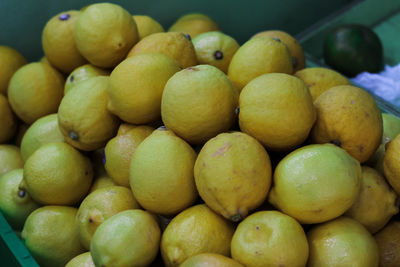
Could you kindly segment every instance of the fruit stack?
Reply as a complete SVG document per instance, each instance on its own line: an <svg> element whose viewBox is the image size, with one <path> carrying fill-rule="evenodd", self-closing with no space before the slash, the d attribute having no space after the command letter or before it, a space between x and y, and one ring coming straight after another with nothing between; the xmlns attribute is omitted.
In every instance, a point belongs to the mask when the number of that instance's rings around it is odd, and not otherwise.
<svg viewBox="0 0 400 267"><path fill-rule="evenodd" d="M206 15L195 13L182 16L167 31L153 18L131 14L120 5L99 3L55 15L45 26L42 33L43 58L38 62L27 63L20 53L9 47L0 46L0 210L37 262L42 266L375 266L400 266L400 222L393 216L398 213L400 186L400 119L380 111L373 97L363 90L354 86L341 73L325 68L306 68L302 48L292 35L282 31L268 30L256 34L242 45L221 31L216 23Z"/></svg>

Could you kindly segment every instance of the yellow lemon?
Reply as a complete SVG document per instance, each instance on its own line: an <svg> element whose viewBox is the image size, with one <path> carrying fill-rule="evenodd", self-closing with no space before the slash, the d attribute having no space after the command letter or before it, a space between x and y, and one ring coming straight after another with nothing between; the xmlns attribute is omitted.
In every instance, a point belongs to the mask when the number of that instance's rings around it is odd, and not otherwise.
<svg viewBox="0 0 400 267"><path fill-rule="evenodd" d="M379 252L379 266L384 267L393 267L400 266L400 221L391 221L380 231L374 236L378 246Z"/></svg>
<svg viewBox="0 0 400 267"><path fill-rule="evenodd" d="M139 39L137 27L134 20L127 10L118 5L110 3L95 3L87 7L80 15L74 29L74 38L79 52L93 65L106 68L115 66L124 59L131 48Z"/></svg>
<svg viewBox="0 0 400 267"><path fill-rule="evenodd" d="M369 159L374 153L381 142L383 130L383 126L381 113L375 100L371 95L362 89L350 85L334 86L320 95L314 103L317 111L317 120L311 132L311 140L315 143L332 143L346 150L352 156L362 163Z"/></svg>
<svg viewBox="0 0 400 267"><path fill-rule="evenodd" d="M140 40L149 35L154 34L152 33L164 32L164 29L161 24L149 16L145 15L134 15L133 18L136 22L139 36L139 40Z"/></svg>
<svg viewBox="0 0 400 267"><path fill-rule="evenodd" d="M90 64L86 64L84 65L79 67L73 70L69 75L66 80L64 88L64 94L67 94L70 89L80 82L96 76L108 76L110 73L110 71L103 69L97 67Z"/></svg>
<svg viewBox="0 0 400 267"><path fill-rule="evenodd" d="M197 64L197 60L195 50L193 45L191 41L186 38L182 33L172 32L165 33L164 31L160 33L155 33L148 36L139 41L129 52L128 57L130 57L138 54L149 53L160 53L168 56L174 59L179 63L182 68L186 68Z"/></svg>
<svg viewBox="0 0 400 267"><path fill-rule="evenodd" d="M398 134L393 140L388 143L385 156L384 157L383 166L384 174L387 180L397 194L400 195L400 134Z"/></svg>
<svg viewBox="0 0 400 267"><path fill-rule="evenodd" d="M217 23L208 16L200 13L189 13L178 18L176 22L169 28L168 32L180 32L188 35L192 38L194 38L200 34L206 32L214 31L218 31L219 27Z"/></svg>
<svg viewBox="0 0 400 267"><path fill-rule="evenodd" d="M86 249L90 250L90 245L93 235L98 227L108 218L124 210L140 208L129 189L119 186L110 186L112 187L101 188L86 196L79 207L78 213L76 219L76 228L82 244Z"/></svg>
<svg viewBox="0 0 400 267"><path fill-rule="evenodd" d="M90 249L93 260L96 266L114 266L118 267L129 266L136 267L145 266L149 266L156 257L158 253L161 233L160 229L153 215L145 211L136 209L124 211L106 220L95 232Z"/></svg>
<svg viewBox="0 0 400 267"><path fill-rule="evenodd" d="M8 90L8 96L11 107L18 117L28 124L32 124L36 120L41 117L52 113L56 113L63 95L63 88L64 80L61 74L48 64L38 63L30 63L17 70L11 79Z"/></svg>
<svg viewBox="0 0 400 267"><path fill-rule="evenodd" d="M85 252L75 257L68 262L65 266L66 267L95 267L93 260L91 256L90 252Z"/></svg>
<svg viewBox="0 0 400 267"><path fill-rule="evenodd" d="M299 223L291 217L278 211L260 211L250 215L239 224L232 238L231 247L232 258L246 266L297 266L301 267L306 265L309 251L307 239L303 229Z"/></svg>
<svg viewBox="0 0 400 267"><path fill-rule="evenodd" d="M243 265L232 259L222 255L213 253L202 253L193 256L184 261L180 266L181 267L206 267L210 266L219 267L243 267Z"/></svg>
<svg viewBox="0 0 400 267"><path fill-rule="evenodd" d="M392 114L386 113L382 113L383 129L382 141L375 153L370 157L366 163L367 164L375 169L383 175L384 173L383 164L386 148L385 149L386 144L396 137L400 132L400 119Z"/></svg>
<svg viewBox="0 0 400 267"><path fill-rule="evenodd" d="M118 129L117 136L119 135L123 135L127 133L131 130L135 128L136 127L137 127L136 125L127 123L121 123Z"/></svg>
<svg viewBox="0 0 400 267"><path fill-rule="evenodd" d="M168 215L172 215L177 213L193 204L198 195L196 189L193 174L193 169L196 157L194 150L183 140L170 131L162 129L160 130L155 130L152 134L142 141L133 154L130 164L129 180L132 191L135 197L141 206L147 210L159 214Z"/></svg>
<svg viewBox="0 0 400 267"><path fill-rule="evenodd" d="M110 76L110 82L107 89L108 95L108 109L114 114L118 116L123 120L130 123L139 124L149 123L158 119L161 115L161 98L165 85L172 75L181 70L176 60L162 54L154 53L141 54L128 58L119 64L113 71Z"/></svg>
<svg viewBox="0 0 400 267"><path fill-rule="evenodd" d="M38 61L41 63L49 65L52 67L53 67L46 57L44 56Z"/></svg>
<svg viewBox="0 0 400 267"><path fill-rule="evenodd" d="M218 68L225 73L227 73L229 65L233 56L240 47L236 40L229 36L223 33L215 31L203 33L195 37L192 41L196 52L197 60L199 64L208 64L214 66Z"/></svg>
<svg viewBox="0 0 400 267"><path fill-rule="evenodd" d="M45 144L39 148L29 157L24 166L24 177L20 187L26 190L34 200L42 204L51 205L74 205L83 199L87 193L90 187L92 181L93 173L92 167L89 159L85 157L78 151L68 144L61 142Z"/></svg>
<svg viewBox="0 0 400 267"><path fill-rule="evenodd" d="M316 119L316 113L311 96L307 87L304 82L297 78L287 74L279 73L270 73L259 76L247 84L243 89L239 98L239 124L242 131L254 137L269 149L276 151L288 151L298 146L306 140Z"/></svg>
<svg viewBox="0 0 400 267"><path fill-rule="evenodd" d="M16 169L23 168L24 164L24 161L20 152L20 151L19 147L13 145L1 144L0 145L0 176L12 170Z"/></svg>
<svg viewBox="0 0 400 267"><path fill-rule="evenodd" d="M281 41L282 42L286 45L291 55L292 59L293 67L293 71L295 72L305 68L305 58L303 50L299 42L292 36L288 33L283 31L277 30L268 30L266 31L260 32L254 35L252 38L255 38L263 36L274 38Z"/></svg>
<svg viewBox="0 0 400 267"><path fill-rule="evenodd" d="M237 93L226 75L221 71L215 67L208 65L199 65L179 71L169 79L164 89L161 105L161 111L162 119L166 127L190 143L197 144L204 143L209 139L220 133L228 130L234 122L235 114L235 109L237 105Z"/></svg>
<svg viewBox="0 0 400 267"><path fill-rule="evenodd" d="M13 137L17 130L17 121L15 116L11 108L7 98L4 95L0 94L0 130L1 128L0 135L0 144L8 141Z"/></svg>
<svg viewBox="0 0 400 267"><path fill-rule="evenodd" d="M268 154L261 144L254 138L244 133L238 132L223 133L209 140L202 148L196 160L194 171L196 186L202 199L205 201L208 206L226 218L234 221L238 221L246 217L249 211L253 210L264 202L270 187L271 181L271 164Z"/></svg>
<svg viewBox="0 0 400 267"><path fill-rule="evenodd" d="M297 71L294 75L299 78L303 80L307 85L314 101L324 92L329 89L335 86L344 85L350 85L350 81L345 77L339 73L333 70L328 68L318 67L314 67L312 68L307 68Z"/></svg>
<svg viewBox="0 0 400 267"><path fill-rule="evenodd" d="M392 216L399 212L398 204L396 202L397 197L387 183L384 177L380 175L376 170L366 166L362 166L362 182L360 194L350 209L346 213L346 215L356 220L365 226L372 234L375 233L385 226Z"/></svg>
<svg viewBox="0 0 400 267"><path fill-rule="evenodd" d="M307 234L310 250L309 260L307 266L313 267L315 266L322 267L326 266L333 267L345 266L364 267L377 267L379 262L379 254L376 242L371 234L358 222L352 219L344 217L340 217L336 219L322 224L314 226Z"/></svg>
<svg viewBox="0 0 400 267"><path fill-rule="evenodd" d="M107 172L115 183L122 186L129 187L129 171L131 158L140 144L145 138L151 134L154 129L148 126L138 126L133 129L122 135L118 135L110 140L105 147L105 168Z"/></svg>
<svg viewBox="0 0 400 267"><path fill-rule="evenodd" d="M251 39L242 45L233 56L228 69L228 75L231 80L240 91L248 83L255 78L263 74L270 73L283 73L292 74L293 72L292 60L288 48L281 42L268 37L260 37L258 38Z"/></svg>
<svg viewBox="0 0 400 267"><path fill-rule="evenodd" d="M391 140L395 138L399 133L400 135L400 118L399 118L392 114L386 113L382 113L383 127L383 134L382 143L386 143Z"/></svg>
<svg viewBox="0 0 400 267"><path fill-rule="evenodd" d="M322 145L311 145L305 146L294 151L283 158L276 167L273 178L273 186L270 192L269 199L270 203L277 207L285 213L303 223L320 223L338 217L351 207L357 198L360 190L362 177L360 163L349 155L345 150L331 144L326 144Z"/></svg>
<svg viewBox="0 0 400 267"><path fill-rule="evenodd" d="M10 47L6 46L0 46L0 94L7 95L7 89L11 78L16 71L21 67L27 63L27 62L23 55L14 49Z"/></svg>
<svg viewBox="0 0 400 267"><path fill-rule="evenodd" d="M165 264L168 267L179 266L187 259L195 255L202 253L213 253L220 254L228 257L230 253L231 241L234 231L233 225L221 216L216 214L204 204L200 204L189 208L180 213L169 223L162 236L161 243L161 254Z"/></svg>
<svg viewBox="0 0 400 267"><path fill-rule="evenodd" d="M108 99L106 90L109 84L109 78L105 76L98 76L87 79L77 85L65 95L61 102L58 112L58 120L60 129L65 138L66 142L80 149L89 151L103 147L109 139L116 135L119 124L119 119L107 110L107 105Z"/></svg>
<svg viewBox="0 0 400 267"><path fill-rule="evenodd" d="M25 162L39 147L45 144L55 142L63 142L64 138L59 129L58 122L57 114L51 114L43 117L34 122L27 130L22 139L20 148L21 150L21 154Z"/></svg>
<svg viewBox="0 0 400 267"><path fill-rule="evenodd" d="M76 68L86 63L87 61L79 52L76 46L74 36L74 28L79 16L81 12L74 10L70 10L58 14L51 18L46 24L42 33L42 46L46 59L55 67L65 73L69 73Z"/></svg>
<svg viewBox="0 0 400 267"><path fill-rule="evenodd" d="M33 200L26 191L19 189L19 185L23 177L23 169L17 169L10 171L0 177L0 210L3 215L12 228L16 230L22 229L26 219L32 211L33 211L41 206Z"/></svg>
<svg viewBox="0 0 400 267"><path fill-rule="evenodd" d="M90 194L96 190L103 188L114 186L118 185L114 182L114 181L109 175L105 173L94 178L94 180L92 184L88 193Z"/></svg>
<svg viewBox="0 0 400 267"><path fill-rule="evenodd" d="M25 223L22 233L22 241L40 266L59 267L65 266L71 259L85 251L83 247L81 246L78 235L75 229L75 219L77 212L76 208L61 206L47 206L34 210L28 217Z"/></svg>

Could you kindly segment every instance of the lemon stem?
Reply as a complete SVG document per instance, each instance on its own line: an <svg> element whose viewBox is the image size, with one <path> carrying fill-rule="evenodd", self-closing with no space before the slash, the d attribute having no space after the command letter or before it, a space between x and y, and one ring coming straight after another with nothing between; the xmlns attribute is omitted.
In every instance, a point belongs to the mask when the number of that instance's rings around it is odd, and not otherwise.
<svg viewBox="0 0 400 267"><path fill-rule="evenodd" d="M76 133L77 132L71 131L69 132L69 136L72 140L77 141L79 138L78 134Z"/></svg>
<svg viewBox="0 0 400 267"><path fill-rule="evenodd" d="M233 222L237 222L241 220L242 218L243 217L239 214L236 214L232 216L231 219Z"/></svg>

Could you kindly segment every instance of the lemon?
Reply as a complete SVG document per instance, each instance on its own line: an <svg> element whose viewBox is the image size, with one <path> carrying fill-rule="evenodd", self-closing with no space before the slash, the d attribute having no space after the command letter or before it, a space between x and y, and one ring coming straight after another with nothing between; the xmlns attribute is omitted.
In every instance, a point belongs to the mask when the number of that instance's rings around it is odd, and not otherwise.
<svg viewBox="0 0 400 267"><path fill-rule="evenodd" d="M75 219L77 212L76 208L61 206L46 206L37 209L29 215L25 223L22 233L22 241L40 266L49 266L54 267L61 266L65 266L68 261L85 251L81 245L76 231L74 225Z"/></svg>
<svg viewBox="0 0 400 267"><path fill-rule="evenodd" d="M0 144L0 176L12 170L16 169L23 168L24 164L24 161L21 155L19 147L18 147L14 145Z"/></svg>
<svg viewBox="0 0 400 267"><path fill-rule="evenodd" d="M303 80L307 85L314 101L324 92L329 89L335 86L344 85L350 85L350 81L345 77L339 73L333 70L327 68L319 67L313 67L311 68L307 68L297 71L294 75L299 78Z"/></svg>
<svg viewBox="0 0 400 267"><path fill-rule="evenodd" d="M300 44L293 36L286 32L278 30L266 30L268 31L263 31L256 34L251 38L255 38L263 36L267 37L274 38L284 43L287 47L289 51L292 58L293 70L295 72L305 68L305 58L303 50Z"/></svg>
<svg viewBox="0 0 400 267"><path fill-rule="evenodd" d="M233 56L240 47L238 43L232 37L220 32L216 31L209 32L203 33L195 37L192 41L196 52L197 60L199 64L208 64L214 66L218 68L225 73L227 73L229 65Z"/></svg>
<svg viewBox="0 0 400 267"><path fill-rule="evenodd" d="M374 236L378 246L379 252L379 266L383 267L398 266L400 265L400 221L391 221L380 231Z"/></svg>
<svg viewBox="0 0 400 267"><path fill-rule="evenodd" d="M56 142L43 145L39 148L29 157L24 166L24 178L20 187L26 190L34 200L42 204L51 205L72 205L77 203L83 199L88 191L92 182L93 172L91 164L89 159L85 157L78 151L68 144L61 142Z"/></svg>
<svg viewBox="0 0 400 267"><path fill-rule="evenodd" d="M200 204L191 207L178 214L168 225L162 236L161 243L161 252L164 262L167 267L174 266L180 266L184 261L192 256L202 253L214 253L229 256L230 252L230 245L234 230L233 225L221 216L216 214L204 204Z"/></svg>
<svg viewBox="0 0 400 267"><path fill-rule="evenodd" d="M110 76L110 83L107 89L109 101L108 102L108 109L123 120L130 123L139 124L149 123L158 119L161 115L160 107L162 94L166 83L175 73L181 70L177 62L173 59L162 54L152 53L147 54L140 54L129 58L120 63L113 71Z"/></svg>
<svg viewBox="0 0 400 267"><path fill-rule="evenodd" d="M0 94L0 129L1 127L0 136L0 143L4 143L8 141L13 137L16 132L17 128L17 121L15 116L11 108L7 98L4 95Z"/></svg>
<svg viewBox="0 0 400 267"><path fill-rule="evenodd" d="M188 35L192 38L194 38L200 34L206 32L214 31L218 31L219 27L217 23L208 16L200 13L189 13L178 18L176 22L169 28L168 32L180 32Z"/></svg>
<svg viewBox="0 0 400 267"><path fill-rule="evenodd" d="M108 76L110 73L110 71L103 69L97 67L90 64L85 64L73 70L69 75L66 80L64 88L64 95L67 94L70 89L80 82L96 76Z"/></svg>
<svg viewBox="0 0 400 267"><path fill-rule="evenodd" d="M58 112L58 120L60 129L67 142L77 148L88 151L97 149L103 147L109 139L116 135L119 124L119 119L107 110L107 105L108 99L106 90L109 84L109 78L104 76L96 76L88 79L78 84L64 96L60 105Z"/></svg>
<svg viewBox="0 0 400 267"><path fill-rule="evenodd" d="M137 148L144 139L151 134L154 129L148 126L138 126L133 129L122 135L118 135L110 140L107 144L105 148L105 168L107 172L115 183L122 186L129 187L129 172L131 157L135 152Z"/></svg>
<svg viewBox="0 0 400 267"><path fill-rule="evenodd" d="M382 113L383 129L382 141L375 153L370 157L366 163L367 164L375 169L383 175L384 174L383 165L384 158L386 149L385 145L397 136L400 132L400 119L393 115L388 113Z"/></svg>
<svg viewBox="0 0 400 267"><path fill-rule="evenodd" d="M26 219L31 212L40 207L35 201L33 201L26 191L19 189L19 185L23 177L23 169L15 169L1 176L0 181L0 210L12 228L17 230L22 228L24 224Z"/></svg>
<svg viewBox="0 0 400 267"><path fill-rule="evenodd" d="M269 37L260 37L251 39L242 45L233 56L228 69L228 75L231 80L240 91L248 83L255 78L263 74L270 73L281 73L292 74L293 72L292 60L288 48L281 42Z"/></svg>
<svg viewBox="0 0 400 267"><path fill-rule="evenodd" d="M124 211L106 220L97 230L94 235L90 250L94 262L96 266L130 266L134 267L138 266L149 266L156 257L159 247L161 233L158 225L153 215L148 212L136 209Z"/></svg>
<svg viewBox="0 0 400 267"><path fill-rule="evenodd" d="M193 256L184 261L180 266L181 267L206 267L210 266L219 267L242 267L244 266L232 259L222 255L213 253L202 253Z"/></svg>
<svg viewBox="0 0 400 267"><path fill-rule="evenodd" d="M360 163L353 158L344 150L331 144L326 144L322 145L310 145L297 149L286 156L280 161L275 170L273 178L273 186L269 195L269 201L289 216L293 217L302 223L320 223L338 217L351 207L357 198L361 187L361 181L362 177Z"/></svg>
<svg viewBox="0 0 400 267"><path fill-rule="evenodd" d="M131 191L125 187L117 186L112 186L99 189L86 196L79 207L78 213L76 219L76 227L82 244L86 249L90 249L90 245L93 235L98 227L108 218L122 211L130 209L136 209L140 207L134 198Z"/></svg>
<svg viewBox="0 0 400 267"><path fill-rule="evenodd" d="M14 49L10 47L6 46L0 46L0 94L7 95L7 89L11 78L16 71L21 67L27 63L27 62L23 55Z"/></svg>
<svg viewBox="0 0 400 267"><path fill-rule="evenodd" d="M239 98L239 124L242 131L254 137L269 149L276 151L288 151L298 146L306 140L316 119L316 113L311 96L307 87L304 82L297 78L287 74L279 73L270 73L259 76L247 84L243 89Z"/></svg>
<svg viewBox="0 0 400 267"><path fill-rule="evenodd" d="M327 266L331 267L348 266L361 267L378 266L379 258L378 248L376 242L371 234L359 223L352 219L344 217L340 217L336 219L322 224L314 226L307 234L310 250L309 258L307 266L313 267L314 266Z"/></svg>
<svg viewBox="0 0 400 267"><path fill-rule="evenodd" d="M268 154L260 143L255 139L245 133L237 132L230 133L222 133L211 139L203 146L196 160L194 171L196 186L202 199L205 201L208 206L226 218L237 222L247 216L248 212L254 209L263 203L269 190L271 182L271 164Z"/></svg>
<svg viewBox="0 0 400 267"><path fill-rule="evenodd" d="M37 62L35 63L30 63L18 69L12 77L9 84L8 93L9 102L13 110L19 118L29 125L39 118L46 115L57 112L57 110L63 95L63 87L64 81L62 75L49 65Z"/></svg>
<svg viewBox="0 0 400 267"><path fill-rule="evenodd" d="M400 134L400 118L399 118L394 115L387 113L382 113L383 127L383 134L382 143L386 143L393 139L399 134Z"/></svg>
<svg viewBox="0 0 400 267"><path fill-rule="evenodd" d="M215 67L208 65L198 65L178 72L169 79L164 89L161 104L161 111L162 119L166 127L190 143L197 144L204 143L209 139L220 133L228 130L233 123L235 116L235 109L237 105L237 98L235 89L232 84L224 73Z"/></svg>
<svg viewBox="0 0 400 267"><path fill-rule="evenodd" d="M46 64L52 67L53 67L46 57L44 56L38 61L41 63Z"/></svg>
<svg viewBox="0 0 400 267"><path fill-rule="evenodd" d="M114 181L109 175L105 173L94 178L94 180L90 188L89 193L89 194L99 189L113 186L117 185Z"/></svg>
<svg viewBox="0 0 400 267"><path fill-rule="evenodd" d="M138 29L134 20L127 10L118 5L110 3L96 3L88 6L80 15L75 25L74 34L76 45L80 53L93 65L106 68L115 66L124 59L131 48L139 39Z"/></svg>
<svg viewBox="0 0 400 267"><path fill-rule="evenodd" d="M85 252L75 257L68 262L65 266L66 267L95 267L93 260L91 256L90 252Z"/></svg>
<svg viewBox="0 0 400 267"><path fill-rule="evenodd" d="M34 122L28 129L24 135L21 142L21 154L25 162L39 147L45 144L55 142L63 142L64 138L59 129L58 123L57 114L51 114L43 117Z"/></svg>
<svg viewBox="0 0 400 267"><path fill-rule="evenodd" d="M170 131L162 129L160 130L155 130L152 134L142 141L133 154L130 164L129 180L132 191L139 204L146 210L159 214L168 215L172 215L177 213L193 204L198 195L196 189L193 175L193 171L196 155L193 149L183 140Z"/></svg>
<svg viewBox="0 0 400 267"><path fill-rule="evenodd" d="M393 140L389 142L386 149L386 153L384 157L383 166L384 173L385 177L394 190L399 196L400 194L400 134L398 134Z"/></svg>
<svg viewBox="0 0 400 267"><path fill-rule="evenodd" d="M398 204L395 203L397 197L385 180L385 178L372 168L363 165L362 170L363 171L361 190L359 195L352 207L346 212L346 215L356 220L365 226L372 234L375 233L385 226L387 222L391 219L391 217L399 212Z"/></svg>
<svg viewBox="0 0 400 267"><path fill-rule="evenodd" d="M309 252L307 239L303 229L299 223L291 217L278 211L259 211L249 216L239 224L232 238L231 247L232 258L246 266L305 266L307 262Z"/></svg>
<svg viewBox="0 0 400 267"><path fill-rule="evenodd" d="M138 31L139 39L140 40L149 35L154 34L152 33L164 32L164 29L161 24L149 16L145 15L134 15L133 18L135 20L137 27Z"/></svg>
<svg viewBox="0 0 400 267"><path fill-rule="evenodd" d="M136 125L127 123L121 123L118 129L117 136L119 135L123 135L127 133L131 130L135 128L136 127L137 127Z"/></svg>
<svg viewBox="0 0 400 267"><path fill-rule="evenodd" d="M182 68L186 68L197 64L197 60L195 50L193 45L191 41L186 38L182 33L172 32L165 33L165 32L151 34L141 40L129 51L128 56L129 57L139 54L148 53L160 53L168 56L174 59L179 63Z"/></svg>
<svg viewBox="0 0 400 267"><path fill-rule="evenodd" d="M311 140L315 143L332 143L346 150L352 156L362 163L369 159L374 153L381 142L383 129L382 116L375 100L369 93L357 87L349 85L334 86L320 95L314 103L317 111L317 120L311 132Z"/></svg>
<svg viewBox="0 0 400 267"><path fill-rule="evenodd" d="M74 36L74 28L81 12L74 10L70 10L58 14L52 17L46 24L42 33L42 46L46 59L55 67L65 73L69 73L76 68L86 63L86 59L80 54L76 46Z"/></svg>

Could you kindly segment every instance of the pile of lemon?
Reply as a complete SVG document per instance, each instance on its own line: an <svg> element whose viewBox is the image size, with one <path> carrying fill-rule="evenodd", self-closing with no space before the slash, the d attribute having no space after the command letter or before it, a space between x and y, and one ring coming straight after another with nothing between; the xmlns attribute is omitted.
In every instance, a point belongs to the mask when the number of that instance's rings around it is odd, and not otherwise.
<svg viewBox="0 0 400 267"><path fill-rule="evenodd" d="M134 16L116 4L100 3L58 14L49 20L42 32L43 59L28 64L20 53L9 47L0 46L0 210L40 266L364 266L400 266L400 222L393 216L398 213L400 186L400 118L381 113L373 97L363 90L350 84L349 80L337 72L324 68L306 68L303 51L297 40L283 31L266 31L257 34L241 45L221 31L212 18L196 13L181 16L167 31L155 20L147 16Z"/></svg>

